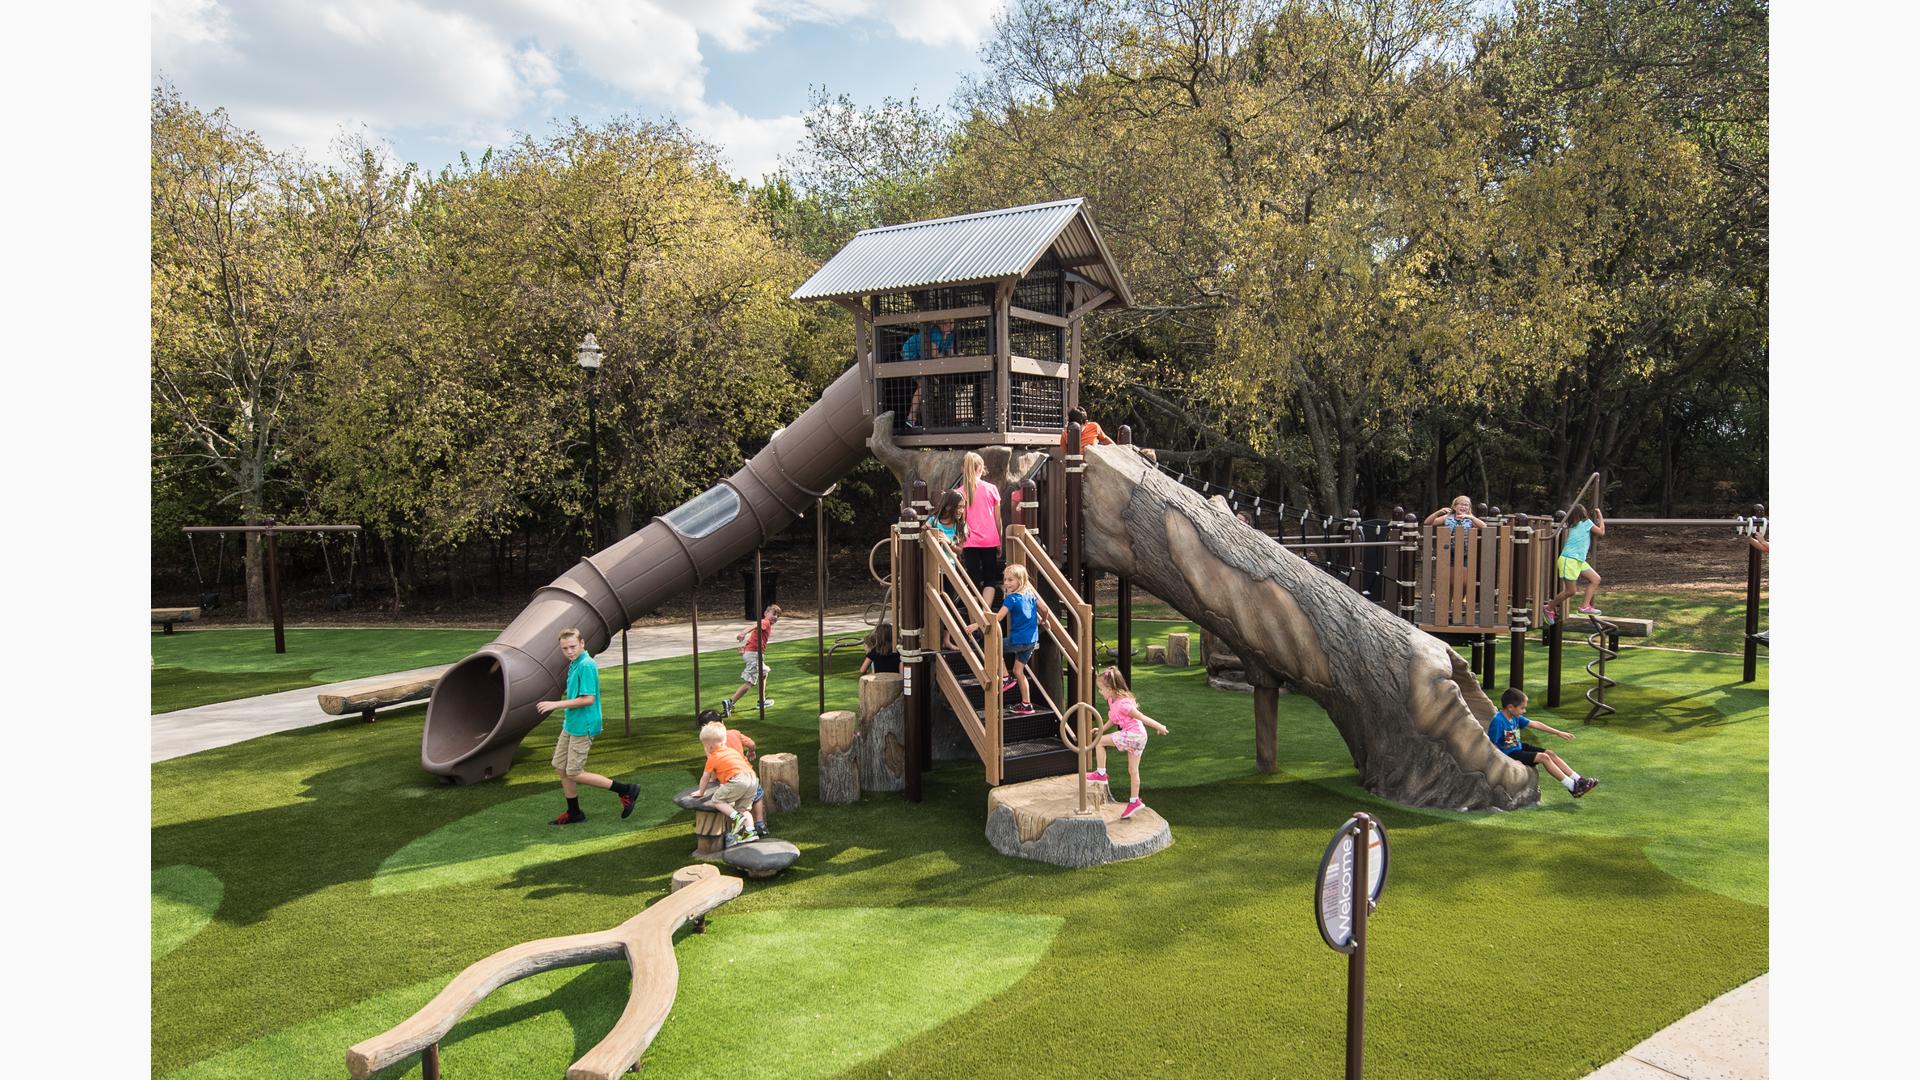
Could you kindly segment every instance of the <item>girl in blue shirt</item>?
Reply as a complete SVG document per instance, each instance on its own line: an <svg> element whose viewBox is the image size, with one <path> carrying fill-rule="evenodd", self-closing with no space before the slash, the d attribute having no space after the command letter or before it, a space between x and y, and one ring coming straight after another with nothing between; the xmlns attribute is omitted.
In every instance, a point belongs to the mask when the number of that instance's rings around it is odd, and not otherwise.
<svg viewBox="0 0 1920 1080"><path fill-rule="evenodd" d="M1039 627L1037 612L1038 596L1022 564L1008 564L1002 574L1003 599L1001 609L991 617L1009 623L1004 646L1012 672L1002 680L1002 694L1018 685L1021 701L1008 709L1009 715L1025 715L1034 712L1030 701L1029 666L1037 647ZM991 589L983 591L983 604L991 604ZM977 628L970 624L967 629L971 632Z"/></svg>

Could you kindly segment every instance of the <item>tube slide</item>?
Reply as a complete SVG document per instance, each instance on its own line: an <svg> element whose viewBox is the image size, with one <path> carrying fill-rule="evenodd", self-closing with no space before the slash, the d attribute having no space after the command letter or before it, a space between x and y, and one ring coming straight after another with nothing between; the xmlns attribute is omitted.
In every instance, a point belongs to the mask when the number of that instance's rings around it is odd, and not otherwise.
<svg viewBox="0 0 1920 1080"><path fill-rule="evenodd" d="M863 383L856 365L834 382L811 407L732 476L607 549L584 558L571 570L537 592L528 607L492 642L445 672L429 700L420 759L426 771L466 784L505 775L521 741L542 719L533 704L560 696L567 664L556 639L560 629L578 627L591 654L603 652L619 629L763 544L812 506L813 499L853 468L866 455L870 421L865 415Z"/></svg>

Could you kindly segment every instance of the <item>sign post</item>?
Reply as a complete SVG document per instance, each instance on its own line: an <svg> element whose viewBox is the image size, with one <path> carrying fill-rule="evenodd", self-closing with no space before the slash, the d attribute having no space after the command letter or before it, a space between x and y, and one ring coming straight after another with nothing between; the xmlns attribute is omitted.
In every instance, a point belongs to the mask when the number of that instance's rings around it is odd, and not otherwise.
<svg viewBox="0 0 1920 1080"><path fill-rule="evenodd" d="M1361 1080L1363 1072L1366 936L1367 918L1383 891L1388 862L1387 838L1380 822L1365 813L1357 813L1336 831L1323 856L1315 885L1316 919L1319 931L1329 947L1349 957L1346 1080Z"/></svg>

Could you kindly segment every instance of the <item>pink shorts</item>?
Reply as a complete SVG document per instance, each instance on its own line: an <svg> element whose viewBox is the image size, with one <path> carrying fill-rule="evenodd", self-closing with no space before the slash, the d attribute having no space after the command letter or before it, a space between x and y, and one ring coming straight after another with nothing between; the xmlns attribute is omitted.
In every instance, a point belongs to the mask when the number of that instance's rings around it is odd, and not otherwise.
<svg viewBox="0 0 1920 1080"><path fill-rule="evenodd" d="M1130 731L1118 727L1109 734L1116 748L1131 753L1140 753L1144 751L1148 740L1147 732L1143 729Z"/></svg>

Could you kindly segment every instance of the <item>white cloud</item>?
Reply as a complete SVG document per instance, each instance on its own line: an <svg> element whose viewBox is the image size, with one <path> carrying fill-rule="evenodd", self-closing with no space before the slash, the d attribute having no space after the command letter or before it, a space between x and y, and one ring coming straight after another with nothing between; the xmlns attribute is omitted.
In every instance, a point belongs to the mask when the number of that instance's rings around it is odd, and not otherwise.
<svg viewBox="0 0 1920 1080"><path fill-rule="evenodd" d="M754 178L775 168L777 155L793 151L805 129L799 116L749 117L710 93L701 46L749 53L797 21L838 26L883 25L904 41L970 49L980 42L1001 0L509 0L152 0L150 27L153 66L201 108L227 107L233 118L279 148L298 147L320 157L340 130L362 127L376 140L407 136L433 145L477 149L459 140L478 137L496 146L507 129L541 130L566 108L676 114L696 133L720 146L739 173Z"/></svg>

